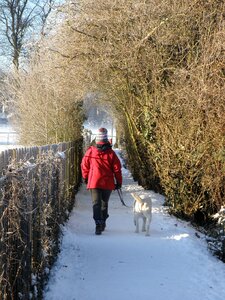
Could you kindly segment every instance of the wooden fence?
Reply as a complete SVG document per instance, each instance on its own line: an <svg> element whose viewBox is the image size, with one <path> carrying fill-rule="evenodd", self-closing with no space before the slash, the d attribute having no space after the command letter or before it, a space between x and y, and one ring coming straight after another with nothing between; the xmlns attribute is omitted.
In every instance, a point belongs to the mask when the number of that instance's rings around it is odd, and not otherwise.
<svg viewBox="0 0 225 300"><path fill-rule="evenodd" d="M40 147L24 148L9 150L0 153L0 172L2 176L0 178L0 300L31 299L42 299L43 285L50 269L58 252L59 248L60 225L65 221L74 204L75 194L81 180L80 167L80 162L82 154L82 140L78 141Z"/></svg>

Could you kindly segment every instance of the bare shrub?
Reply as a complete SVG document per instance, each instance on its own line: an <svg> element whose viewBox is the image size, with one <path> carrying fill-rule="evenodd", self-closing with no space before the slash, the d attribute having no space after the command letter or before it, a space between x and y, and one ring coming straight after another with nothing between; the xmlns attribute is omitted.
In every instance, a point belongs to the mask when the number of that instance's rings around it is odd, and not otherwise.
<svg viewBox="0 0 225 300"><path fill-rule="evenodd" d="M49 37L49 40L42 40L36 47L30 61L29 65L26 70L20 70L12 75L8 80L8 86L12 95L14 116L13 121L16 128L19 133L20 143L24 145L37 145L52 144L65 141L70 141L75 140L81 136L82 125L83 121L82 105L80 96L77 92L73 74L69 69L64 67L61 63L62 57L56 52L51 51L49 44L54 48L54 39Z"/></svg>
<svg viewBox="0 0 225 300"><path fill-rule="evenodd" d="M224 66L224 42L224 5L223 1L180 1L176 0L158 1L100 1L85 0L68 7L67 20L62 27L61 42L56 50L65 56L64 64L68 64L78 72L79 81L77 87L84 94L91 91L100 94L102 106L111 103L111 111L125 135L130 163L134 172L144 186L158 189L163 188L173 211L186 216L192 217L200 210L206 215L218 209L224 202Z"/></svg>

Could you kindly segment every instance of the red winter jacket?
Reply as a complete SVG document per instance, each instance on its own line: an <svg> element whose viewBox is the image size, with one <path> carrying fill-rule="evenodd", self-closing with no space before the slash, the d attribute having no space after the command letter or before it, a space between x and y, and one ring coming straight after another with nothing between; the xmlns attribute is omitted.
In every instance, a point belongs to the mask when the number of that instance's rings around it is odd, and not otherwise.
<svg viewBox="0 0 225 300"><path fill-rule="evenodd" d="M122 181L121 164L119 159L114 151L110 148L104 151L98 150L95 146L91 146L86 152L83 158L81 163L82 177L88 180L87 189L97 188L111 190L115 190L115 182L122 185ZM114 180L115 177L115 181Z"/></svg>

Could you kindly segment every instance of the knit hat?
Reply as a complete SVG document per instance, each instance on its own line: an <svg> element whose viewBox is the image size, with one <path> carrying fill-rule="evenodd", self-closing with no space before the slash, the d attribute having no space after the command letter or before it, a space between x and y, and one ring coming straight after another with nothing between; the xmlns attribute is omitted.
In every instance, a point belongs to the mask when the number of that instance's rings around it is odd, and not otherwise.
<svg viewBox="0 0 225 300"><path fill-rule="evenodd" d="M107 129L105 128L100 128L99 127L98 132L96 136L96 144L104 144L109 142L108 140Z"/></svg>

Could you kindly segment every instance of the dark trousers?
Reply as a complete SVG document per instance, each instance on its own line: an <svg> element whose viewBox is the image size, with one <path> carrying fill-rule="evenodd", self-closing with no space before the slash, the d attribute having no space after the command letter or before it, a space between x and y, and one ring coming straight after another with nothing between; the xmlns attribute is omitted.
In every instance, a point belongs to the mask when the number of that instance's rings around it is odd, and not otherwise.
<svg viewBox="0 0 225 300"><path fill-rule="evenodd" d="M93 217L95 221L96 225L105 223L106 219L109 217L108 212L108 202L112 191L111 190L97 189L90 189L91 193L92 200L93 206Z"/></svg>

